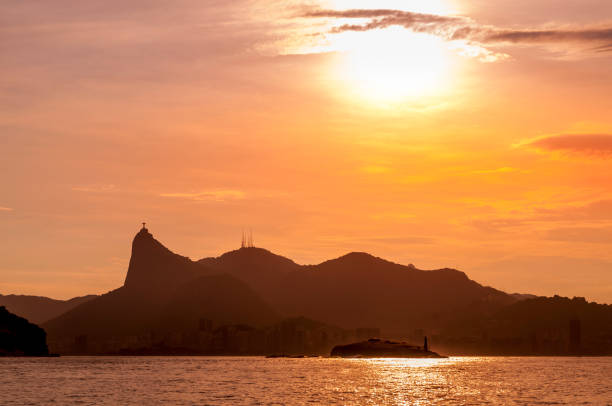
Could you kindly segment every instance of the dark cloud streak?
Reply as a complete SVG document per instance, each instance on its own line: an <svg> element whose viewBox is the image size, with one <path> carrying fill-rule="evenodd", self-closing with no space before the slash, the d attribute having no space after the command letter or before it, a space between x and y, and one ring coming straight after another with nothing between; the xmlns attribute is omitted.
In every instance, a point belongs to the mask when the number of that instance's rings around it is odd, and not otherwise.
<svg viewBox="0 0 612 406"><path fill-rule="evenodd" d="M612 28L606 28L604 29L565 30L538 30L524 31L502 30L496 32L484 38L484 42L500 42L523 43L552 42L605 42L612 41Z"/></svg>
<svg viewBox="0 0 612 406"><path fill-rule="evenodd" d="M514 30L485 25L479 25L469 18L460 16L445 16L396 10L382 9L369 10L363 9L356 9L352 10L312 10L302 15L302 17L313 18L356 19L370 19L365 24L347 24L334 28L331 32L336 33L351 31L366 31L387 28L391 26L400 26L415 32L433 34L449 40L465 40L482 44L503 43L510 43L517 44L581 42L602 42L608 45L601 48L608 52L612 38L612 28L608 27L571 30Z"/></svg>
<svg viewBox="0 0 612 406"><path fill-rule="evenodd" d="M612 156L612 134L564 134L537 138L526 142L521 145L523 145L549 151L561 151L582 154L608 156Z"/></svg>

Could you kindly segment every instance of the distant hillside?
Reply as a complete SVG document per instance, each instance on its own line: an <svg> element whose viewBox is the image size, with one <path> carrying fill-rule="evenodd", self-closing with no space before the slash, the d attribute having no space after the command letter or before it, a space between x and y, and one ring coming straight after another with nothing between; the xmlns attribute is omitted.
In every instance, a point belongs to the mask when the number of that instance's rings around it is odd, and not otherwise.
<svg viewBox="0 0 612 406"><path fill-rule="evenodd" d="M455 324L443 332L443 339L438 343L454 352L460 352L468 354L480 354L485 353L515 355L590 355L612 355L612 306L588 302L583 298L567 298L557 296L530 298L504 307L485 317L474 317Z"/></svg>
<svg viewBox="0 0 612 406"><path fill-rule="evenodd" d="M48 350L46 340L46 335L43 329L23 318L8 312L4 306L0 306L0 356L44 356L48 355Z"/></svg>
<svg viewBox="0 0 612 406"><path fill-rule="evenodd" d="M152 331L162 333L196 328L201 318L213 320L218 324L246 324L256 326L264 325L278 320L277 314L246 285L228 275L214 275L201 277L179 287L166 296L141 295L123 287L84 304L48 322L43 325L52 340L64 337L74 337L85 335L92 337L121 337L146 334Z"/></svg>
<svg viewBox="0 0 612 406"><path fill-rule="evenodd" d="M462 272L450 269L426 271L393 263L365 253L353 253L314 266L300 266L289 260L258 248L243 248L212 259L198 261L212 270L229 273L244 281L286 316L304 316L348 328L374 326L392 334L405 333L416 327L437 327L466 314L485 314L518 300L500 291L481 285L471 280Z"/></svg>
<svg viewBox="0 0 612 406"><path fill-rule="evenodd" d="M43 323L64 313L71 309L98 296L91 295L73 298L69 300L58 300L37 296L15 295L0 295L0 306L5 306L10 312L27 319L34 323L39 324Z"/></svg>
<svg viewBox="0 0 612 406"><path fill-rule="evenodd" d="M514 293L510 295L519 301L537 298L538 296L531 294L524 294Z"/></svg>

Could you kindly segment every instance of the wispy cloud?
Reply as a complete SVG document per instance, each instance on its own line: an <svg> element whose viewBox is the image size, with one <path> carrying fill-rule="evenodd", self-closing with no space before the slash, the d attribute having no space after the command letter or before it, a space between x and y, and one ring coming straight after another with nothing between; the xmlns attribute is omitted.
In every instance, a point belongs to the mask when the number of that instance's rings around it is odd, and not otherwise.
<svg viewBox="0 0 612 406"><path fill-rule="evenodd" d="M603 42L609 46L612 41L612 27L589 28L572 30L568 29L537 29L525 30L511 29L479 24L467 17L459 16L445 16L397 10L380 9L376 10L359 9L346 11L332 10L316 10L305 13L303 17L320 18L351 19L370 19L365 24L346 24L333 28L331 32L356 31L365 31L393 26L401 26L412 31L437 35L450 40L470 40L482 43L497 43L501 42L518 43L551 42Z"/></svg>
<svg viewBox="0 0 612 406"><path fill-rule="evenodd" d="M535 210L533 218L535 220L554 221L563 220L583 222L603 222L607 223L612 221L612 200L608 199L591 202L586 204L576 204L552 209L542 208Z"/></svg>
<svg viewBox="0 0 612 406"><path fill-rule="evenodd" d="M13 208L5 207L0 206L0 211L8 212L13 211L15 210Z"/></svg>
<svg viewBox="0 0 612 406"><path fill-rule="evenodd" d="M572 242L578 242L602 244L609 244L612 239L612 227L565 227L563 228L556 228L547 231L546 237L548 240Z"/></svg>
<svg viewBox="0 0 612 406"><path fill-rule="evenodd" d="M510 214L472 219L469 224L474 227L483 231L498 233L516 231L520 229L531 228L541 229L544 224L552 227L548 234L547 239L567 240L579 237L585 239L587 234L592 241L603 238L612 228L612 200L600 200L587 203L579 203L551 208L545 207L538 207L522 212L515 212L515 217ZM598 227L585 228L584 224ZM607 227L601 232L599 227Z"/></svg>
<svg viewBox="0 0 612 406"><path fill-rule="evenodd" d="M240 200L244 199L246 195L243 191L237 190L206 190L208 191L192 192L166 193L159 194L161 197L185 199L199 201L217 201Z"/></svg>
<svg viewBox="0 0 612 406"><path fill-rule="evenodd" d="M331 32L336 33L347 31L367 31L377 29L387 28L391 26L400 26L418 32L422 32L436 34L448 37L453 37L452 33L469 25L471 20L462 17L444 16L411 12L396 10L380 9L376 10L363 9L343 10L323 10L308 11L302 17L315 18L354 19L369 19L369 21L362 24L345 24L332 28Z"/></svg>
<svg viewBox="0 0 612 406"><path fill-rule="evenodd" d="M390 172L392 169L390 167L382 165L367 165L369 166L362 167L361 170L366 173L369 174L384 174Z"/></svg>
<svg viewBox="0 0 612 406"><path fill-rule="evenodd" d="M597 155L608 157L612 155L612 134L567 134L563 135L556 135L541 137L525 141L517 145L520 147L530 147L547 151L560 151L580 154Z"/></svg>
<svg viewBox="0 0 612 406"><path fill-rule="evenodd" d="M495 29L488 31L484 30L485 35L481 40L486 43L499 42L522 43L548 43L579 42L607 42L612 41L612 28L587 28L589 29L565 30L505 30Z"/></svg>
<svg viewBox="0 0 612 406"><path fill-rule="evenodd" d="M329 33L336 34L350 31L361 32L398 26L414 32L434 35L449 41L461 41L472 47L471 53L478 57L489 61L500 59L505 54L492 54L481 49L480 52L473 52L476 48L491 45L516 44L556 44L579 43L594 44L596 52L605 52L612 51L612 27L592 27L541 29L510 29L488 25L479 24L470 18L462 16L447 16L388 9L364 9L342 10L315 9L305 12L301 17L308 18L324 18L337 20L341 22L352 19L367 20L356 23L345 23L341 25L337 25L330 29Z"/></svg>
<svg viewBox="0 0 612 406"><path fill-rule="evenodd" d="M366 243L378 243L382 244L403 245L412 245L429 244L433 244L436 242L436 238L418 236L399 236L395 237L382 237L366 238L359 240Z"/></svg>
<svg viewBox="0 0 612 406"><path fill-rule="evenodd" d="M500 174L518 172L528 172L517 168L509 167L501 167L499 168L491 169L477 170L470 172L473 174Z"/></svg>
<svg viewBox="0 0 612 406"><path fill-rule="evenodd" d="M73 191L89 193L105 193L112 192L118 190L114 184L96 184L92 185L87 185L71 187Z"/></svg>

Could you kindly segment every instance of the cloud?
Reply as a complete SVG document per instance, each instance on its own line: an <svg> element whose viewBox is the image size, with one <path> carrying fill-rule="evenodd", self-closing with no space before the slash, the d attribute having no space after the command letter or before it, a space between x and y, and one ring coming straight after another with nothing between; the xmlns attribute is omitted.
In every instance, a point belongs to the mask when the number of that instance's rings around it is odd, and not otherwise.
<svg viewBox="0 0 612 406"><path fill-rule="evenodd" d="M94 185L88 185L72 187L72 190L75 191L87 193L105 193L117 191L116 185L112 184L98 184Z"/></svg>
<svg viewBox="0 0 612 406"><path fill-rule="evenodd" d="M0 206L0 211L4 211L7 212L15 210L13 208L5 207Z"/></svg>
<svg viewBox="0 0 612 406"><path fill-rule="evenodd" d="M434 238L418 236L406 236L402 237L378 237L362 239L360 241L367 243L378 243L388 245L388 244L395 245L410 245L433 244L437 241Z"/></svg>
<svg viewBox="0 0 612 406"><path fill-rule="evenodd" d="M441 35L446 32L447 36L460 28L465 28L470 24L471 20L461 17L442 16L430 14L417 13L397 10L387 10L383 9L373 10L348 10L344 11L332 10L317 10L306 13L303 17L316 18L355 19L370 19L370 21L363 24L345 24L332 29L332 33L338 33L346 31L365 31L377 29L387 28L391 26L400 26L418 32L423 32Z"/></svg>
<svg viewBox="0 0 612 406"><path fill-rule="evenodd" d="M391 171L391 168L388 167L383 165L370 165L362 168L361 167L362 171L368 174L383 174L387 173Z"/></svg>
<svg viewBox="0 0 612 406"><path fill-rule="evenodd" d="M608 44L603 45L593 48L592 50L598 53L612 52L612 43L610 43Z"/></svg>
<svg viewBox="0 0 612 406"><path fill-rule="evenodd" d="M607 42L612 41L612 28L591 28L593 29L573 30L499 30L490 33L484 37L483 42L487 43L494 42L528 43L573 42Z"/></svg>
<svg viewBox="0 0 612 406"><path fill-rule="evenodd" d="M489 169L481 170L477 170L470 172L473 174L502 174L507 173L522 172L524 173L529 171L526 171L511 167L499 167L501 168Z"/></svg>
<svg viewBox="0 0 612 406"><path fill-rule="evenodd" d="M161 197L174 198L178 198L191 200L198 201L218 201L220 202L230 200L240 200L245 199L246 195L243 191L237 190L211 190L207 191L196 192L178 193L164 193L160 194Z"/></svg>
<svg viewBox="0 0 612 406"><path fill-rule="evenodd" d="M529 229L542 229L542 225L550 227L545 238L551 240L566 241L601 242L607 237L610 242L612 237L610 233L612 222L612 200L608 199L584 203L579 203L551 208L538 207L523 213L519 213L515 216L493 216L473 219L469 221L469 225L482 231L495 233L523 231ZM589 224L597 227L584 227L585 224Z"/></svg>
<svg viewBox="0 0 612 406"><path fill-rule="evenodd" d="M612 134L568 134L566 135L557 135L541 137L526 141L519 144L518 146L522 146L533 147L541 150L550 151L559 151L582 154L608 156L612 155Z"/></svg>
<svg viewBox="0 0 612 406"><path fill-rule="evenodd" d="M483 219L474 219L469 222L470 225L482 231L489 232L501 233L503 232L514 231L519 228L524 226L529 225L529 220L522 218L487 218Z"/></svg>
<svg viewBox="0 0 612 406"><path fill-rule="evenodd" d="M597 52L606 52L612 50L612 27L590 27L578 29L507 29L500 27L479 24L470 18L462 16L447 16L386 9L376 9L330 10L321 9L307 11L301 16L308 18L324 18L341 20L352 19L369 20L363 23L353 24L348 23L333 27L329 33L335 34L350 31L360 32L387 28L393 26L400 26L417 33L424 33L434 35L449 41L462 41L473 47L489 45L518 44L590 43L599 45L593 49ZM480 55L476 55L482 59L489 60L501 59L486 53L485 58Z"/></svg>
<svg viewBox="0 0 612 406"><path fill-rule="evenodd" d="M608 227L566 227L564 228L559 228L548 230L546 237L547 239L556 241L573 242L580 242L602 244L609 244L612 239L612 228Z"/></svg>
<svg viewBox="0 0 612 406"><path fill-rule="evenodd" d="M582 222L586 221L595 222L607 222L612 221L612 200L599 200L587 204L566 206L553 209L548 209L540 208L535 210L533 215L532 220L537 221L575 221Z"/></svg>

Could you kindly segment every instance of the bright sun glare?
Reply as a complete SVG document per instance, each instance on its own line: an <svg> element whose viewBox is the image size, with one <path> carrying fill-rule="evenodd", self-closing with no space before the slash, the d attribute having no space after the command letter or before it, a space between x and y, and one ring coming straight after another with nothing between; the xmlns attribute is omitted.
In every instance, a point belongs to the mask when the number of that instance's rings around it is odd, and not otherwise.
<svg viewBox="0 0 612 406"><path fill-rule="evenodd" d="M332 50L343 52L344 57L337 68L337 74L345 85L346 92L361 99L384 104L414 100L438 94L447 86L451 62L447 45L439 38L431 35L414 33L400 27L390 27L385 29L362 32L345 32L328 36ZM447 14L454 11L444 0L424 1L373 1L335 0L329 5L337 9L362 8L388 8L427 13ZM340 24L357 22L348 20L334 23Z"/></svg>
<svg viewBox="0 0 612 406"><path fill-rule="evenodd" d="M397 27L363 33L345 33L337 35L333 41L338 48L346 51L338 69L338 73L349 88L353 88L360 96L376 101L385 101L392 102L431 95L437 93L444 87L449 69L449 62L445 45L440 39L429 35L411 33Z"/></svg>

